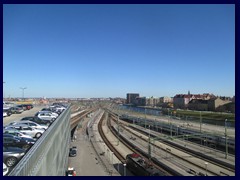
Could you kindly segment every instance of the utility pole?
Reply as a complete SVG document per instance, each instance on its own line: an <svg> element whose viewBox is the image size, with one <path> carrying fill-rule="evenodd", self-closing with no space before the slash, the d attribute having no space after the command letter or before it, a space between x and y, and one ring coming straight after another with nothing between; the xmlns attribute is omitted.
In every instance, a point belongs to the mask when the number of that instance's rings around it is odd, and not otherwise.
<svg viewBox="0 0 240 180"><path fill-rule="evenodd" d="M225 144L226 150L225 155L225 159L227 159L228 155L228 148L227 135L227 119L225 119Z"/></svg>
<svg viewBox="0 0 240 180"><path fill-rule="evenodd" d="M150 124L149 127L149 131L148 144L148 148L149 160L151 159L151 146L150 133Z"/></svg>
<svg viewBox="0 0 240 180"><path fill-rule="evenodd" d="M146 107L145 109L145 130L146 128Z"/></svg>
<svg viewBox="0 0 240 180"><path fill-rule="evenodd" d="M117 141L117 146L119 145L119 114L118 113L117 126L118 126L118 141ZM119 113L119 112L118 112Z"/></svg>

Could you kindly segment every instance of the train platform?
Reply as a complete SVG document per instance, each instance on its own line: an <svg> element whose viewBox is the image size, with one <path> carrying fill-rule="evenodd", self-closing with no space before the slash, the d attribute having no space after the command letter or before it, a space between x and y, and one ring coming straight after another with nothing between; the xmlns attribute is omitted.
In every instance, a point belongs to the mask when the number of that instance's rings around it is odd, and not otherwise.
<svg viewBox="0 0 240 180"><path fill-rule="evenodd" d="M76 145L77 149L77 155L74 157L69 157L69 167L74 167L76 171L76 176L109 176L110 174L105 170L103 166L99 161L98 157L95 151L92 146L91 142L89 140L87 134L86 136L86 131L85 127L88 120L84 118L84 123L83 121L82 125L83 128L78 128L75 132L75 140L71 143L71 147Z"/></svg>

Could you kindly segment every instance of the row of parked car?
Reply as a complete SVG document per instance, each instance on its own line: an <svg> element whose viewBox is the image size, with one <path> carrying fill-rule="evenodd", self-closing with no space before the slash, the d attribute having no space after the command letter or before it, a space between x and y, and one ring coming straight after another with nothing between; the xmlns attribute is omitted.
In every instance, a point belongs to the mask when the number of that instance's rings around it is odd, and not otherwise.
<svg viewBox="0 0 240 180"><path fill-rule="evenodd" d="M9 170L8 168L12 169L27 152L35 143L49 127L67 107L62 104L54 105L53 105L43 109L35 114L35 116L29 117L25 117L18 121L14 121L3 127L3 158L4 166L3 171L5 172Z"/></svg>
<svg viewBox="0 0 240 180"><path fill-rule="evenodd" d="M3 117L5 117L9 116L13 114L19 114L23 112L24 111L29 110L33 108L33 105L31 104L21 104L19 105L9 106L5 106L3 109Z"/></svg>

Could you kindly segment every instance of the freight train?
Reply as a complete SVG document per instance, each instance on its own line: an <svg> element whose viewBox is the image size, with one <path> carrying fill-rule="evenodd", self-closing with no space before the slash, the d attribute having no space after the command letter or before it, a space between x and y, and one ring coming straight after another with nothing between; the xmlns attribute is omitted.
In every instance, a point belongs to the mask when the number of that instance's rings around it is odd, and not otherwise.
<svg viewBox="0 0 240 180"><path fill-rule="evenodd" d="M165 174L158 169L156 168L147 161L142 157L139 154L135 153L131 153L133 154L128 154L126 157L126 164L127 168L137 176L165 176Z"/></svg>

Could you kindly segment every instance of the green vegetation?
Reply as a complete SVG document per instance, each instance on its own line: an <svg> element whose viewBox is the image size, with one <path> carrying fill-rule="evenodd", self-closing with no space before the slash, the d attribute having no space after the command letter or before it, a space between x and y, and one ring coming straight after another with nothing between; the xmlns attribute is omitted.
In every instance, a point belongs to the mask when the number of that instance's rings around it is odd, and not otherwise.
<svg viewBox="0 0 240 180"><path fill-rule="evenodd" d="M235 114L229 113L214 112L206 111L201 111L201 114L202 118L206 119L210 119L214 120L223 121L226 119L228 119L228 121L235 122ZM201 119L200 118L200 111L182 110L164 109L162 110L163 114L168 115L179 117L193 117Z"/></svg>

